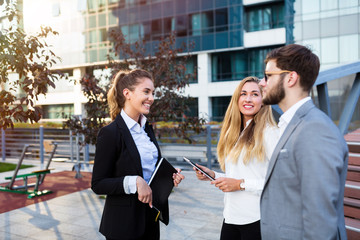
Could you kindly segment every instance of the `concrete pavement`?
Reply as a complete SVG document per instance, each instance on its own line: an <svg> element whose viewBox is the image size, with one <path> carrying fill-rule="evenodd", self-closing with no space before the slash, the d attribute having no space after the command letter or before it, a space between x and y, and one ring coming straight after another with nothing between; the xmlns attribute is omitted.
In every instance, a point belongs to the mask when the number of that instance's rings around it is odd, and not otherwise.
<svg viewBox="0 0 360 240"><path fill-rule="evenodd" d="M0 214L0 239L11 240L39 240L43 239L50 240L54 239L61 240L68 240L105 239L98 231L100 221L105 200L100 198L89 189L66 195L42 202L37 203L18 209L8 212ZM198 181L193 171L189 170L184 170L183 172L185 179L174 191L169 198L170 212L170 222L168 227L161 223L161 240L216 240L220 238L220 232L223 219L222 213L223 207L223 193L213 186L208 182ZM51 162L51 168L55 168L54 172L72 169L73 163L55 162ZM20 170L19 174L29 172L33 170L40 170L40 165L32 169L28 169ZM4 177L12 174L11 173L0 173L0 182L4 182ZM31 164L38 165L34 160L24 160L24 164ZM83 167L82 171L91 171L91 166ZM17 162L17 160L6 159L6 162ZM0 194L8 194L1 191Z"/></svg>

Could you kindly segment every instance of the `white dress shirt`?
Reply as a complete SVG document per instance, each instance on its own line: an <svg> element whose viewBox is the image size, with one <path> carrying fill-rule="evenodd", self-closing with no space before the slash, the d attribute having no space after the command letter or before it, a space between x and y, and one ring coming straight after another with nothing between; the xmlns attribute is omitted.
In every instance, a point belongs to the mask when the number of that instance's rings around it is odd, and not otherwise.
<svg viewBox="0 0 360 240"><path fill-rule="evenodd" d="M215 178L224 177L238 179L244 179L244 184L245 190L243 191L225 192L224 197L224 210L223 212L225 223L230 224L242 225L251 223L260 220L260 197L263 189L269 161L273 151L278 141L278 128L267 126L264 131L263 139L263 143L265 147L265 158L262 162L257 159L251 159L249 163L245 165L243 159L246 151L243 149L236 164L231 161L225 160L225 174L215 172ZM247 123L248 126L249 121Z"/></svg>
<svg viewBox="0 0 360 240"><path fill-rule="evenodd" d="M122 110L121 115L125 122L130 132L135 143L140 156L144 181L148 182L155 168L156 163L158 158L158 150L155 145L150 139L144 129L145 129L146 117L142 114L141 117L140 124L131 118L126 114L124 110ZM124 189L125 193L130 194L136 193L137 190L136 185L136 180L138 176L125 176L123 184Z"/></svg>
<svg viewBox="0 0 360 240"><path fill-rule="evenodd" d="M282 114L279 120L278 126L280 130L279 137L280 138L285 130L287 126L295 114L298 109L306 102L311 100L311 98L310 97L306 97L302 99L289 108L287 111Z"/></svg>

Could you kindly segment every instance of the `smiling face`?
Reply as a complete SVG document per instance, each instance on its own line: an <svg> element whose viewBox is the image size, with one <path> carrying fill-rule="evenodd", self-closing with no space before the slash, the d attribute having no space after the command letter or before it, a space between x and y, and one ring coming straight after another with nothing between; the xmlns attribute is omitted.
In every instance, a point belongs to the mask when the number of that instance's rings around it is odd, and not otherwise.
<svg viewBox="0 0 360 240"><path fill-rule="evenodd" d="M140 114L148 114L150 111L150 107L154 101L154 85L152 80L148 78L141 78L137 80L140 82L136 85L134 90L132 91L126 88L122 91L124 95L126 100L125 99L124 111L133 119L138 122Z"/></svg>
<svg viewBox="0 0 360 240"><path fill-rule="evenodd" d="M261 108L262 104L262 98L260 89L257 83L255 82L248 82L246 83L245 83L241 91L239 100L238 101L238 107L240 111L243 115L244 119L245 124L248 120L253 119L253 118L256 113L258 113Z"/></svg>

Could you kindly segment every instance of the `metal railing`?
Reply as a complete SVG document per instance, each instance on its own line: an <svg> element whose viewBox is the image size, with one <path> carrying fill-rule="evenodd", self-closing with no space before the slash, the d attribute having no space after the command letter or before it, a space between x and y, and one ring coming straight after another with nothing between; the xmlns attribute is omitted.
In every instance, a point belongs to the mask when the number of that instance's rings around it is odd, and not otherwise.
<svg viewBox="0 0 360 240"><path fill-rule="evenodd" d="M46 141L57 142L57 148L52 161L70 162L87 164L94 158L95 152L95 145L89 145L81 146L78 140L83 140L84 136L77 135L73 135L71 131L67 129L53 129L40 127L32 129L26 128L18 128L2 130L1 133L2 134L0 148L3 162L8 158L20 158L24 145L32 145L33 147L26 155L27 159L39 160L43 163L45 154L43 142ZM216 145L218 138L219 128L212 129L211 126L206 126L206 130L199 134L189 132L192 138L196 140L196 144L174 143L180 138L172 136L159 138L159 140L162 156L166 158L175 165L185 167L190 167L181 159L184 155L195 162L203 164L210 168L218 167L216 152Z"/></svg>

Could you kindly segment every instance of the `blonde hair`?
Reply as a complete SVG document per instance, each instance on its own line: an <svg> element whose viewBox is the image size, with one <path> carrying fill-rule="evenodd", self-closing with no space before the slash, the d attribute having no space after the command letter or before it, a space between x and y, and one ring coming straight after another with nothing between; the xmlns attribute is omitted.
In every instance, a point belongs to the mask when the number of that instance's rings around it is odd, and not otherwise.
<svg viewBox="0 0 360 240"><path fill-rule="evenodd" d="M221 168L225 172L225 159L236 164L242 150L246 150L243 161L247 165L253 158L257 158L260 161L264 161L265 157L265 150L263 144L263 134L264 130L268 124L275 125L275 121L272 114L271 106L269 105L262 106L249 125L244 129L244 122L243 114L239 111L238 103L243 86L248 82L252 82L259 83L259 79L251 76L243 79L239 84L232 97L224 118L220 134L220 138L217 147L218 160ZM262 96L262 88L259 86L260 91Z"/></svg>
<svg viewBox="0 0 360 240"><path fill-rule="evenodd" d="M148 71L140 69L135 69L129 72L120 71L114 76L111 87L108 92L107 97L111 119L114 120L124 106L126 100L123 94L123 90L127 88L132 92L139 83L139 79L144 78L148 78L154 82L152 75Z"/></svg>

